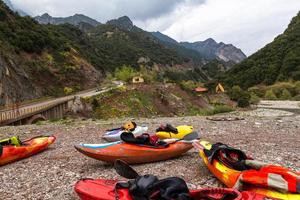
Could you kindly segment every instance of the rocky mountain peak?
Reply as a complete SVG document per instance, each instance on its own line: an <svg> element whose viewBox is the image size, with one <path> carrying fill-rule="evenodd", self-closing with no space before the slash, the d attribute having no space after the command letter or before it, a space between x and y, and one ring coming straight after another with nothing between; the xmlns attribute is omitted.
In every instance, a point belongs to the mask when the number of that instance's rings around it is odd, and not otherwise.
<svg viewBox="0 0 300 200"><path fill-rule="evenodd" d="M210 38L207 39L201 43L210 44L217 44L217 43L214 39Z"/></svg>
<svg viewBox="0 0 300 200"><path fill-rule="evenodd" d="M234 63L238 63L245 59L247 57L246 56L242 51L231 44L226 44L222 42L218 43L213 39L211 38L205 39L207 40L191 43L187 43L189 42L180 43L185 47L191 49L193 49L201 53L208 60L218 59L226 62L233 61Z"/></svg>
<svg viewBox="0 0 300 200"><path fill-rule="evenodd" d="M113 25L125 30L128 30L129 31L133 29L134 25L130 18L128 16L124 16L117 19L114 19L107 22L107 24Z"/></svg>
<svg viewBox="0 0 300 200"><path fill-rule="evenodd" d="M97 21L93 19L82 14L76 14L72 16L66 17L53 17L47 13L43 14L43 15L35 17L35 21L36 20L41 24L52 24L56 25L68 23L76 26L80 25L82 23L86 23L91 25L94 27L101 24Z"/></svg>

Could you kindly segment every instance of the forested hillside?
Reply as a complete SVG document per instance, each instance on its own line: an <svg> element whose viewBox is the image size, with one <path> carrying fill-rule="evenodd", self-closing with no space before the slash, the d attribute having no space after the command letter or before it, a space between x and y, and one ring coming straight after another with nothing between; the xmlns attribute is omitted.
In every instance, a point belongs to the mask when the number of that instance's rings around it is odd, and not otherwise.
<svg viewBox="0 0 300 200"><path fill-rule="evenodd" d="M262 84L270 85L275 83L277 81L296 80L300 80L300 11L297 16L294 17L288 27L284 32L284 33L275 38L274 41L267 45L263 48L245 60L241 63L235 66L230 70L226 74L224 79L227 84L231 85L239 85L244 88L248 88L255 85Z"/></svg>

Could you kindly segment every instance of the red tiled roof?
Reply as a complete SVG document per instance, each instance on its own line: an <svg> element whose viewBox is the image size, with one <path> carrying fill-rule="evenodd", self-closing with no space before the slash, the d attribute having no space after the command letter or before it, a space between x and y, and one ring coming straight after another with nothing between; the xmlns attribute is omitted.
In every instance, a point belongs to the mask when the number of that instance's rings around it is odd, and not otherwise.
<svg viewBox="0 0 300 200"><path fill-rule="evenodd" d="M194 89L196 92L204 92L208 91L208 89L203 87L198 87Z"/></svg>

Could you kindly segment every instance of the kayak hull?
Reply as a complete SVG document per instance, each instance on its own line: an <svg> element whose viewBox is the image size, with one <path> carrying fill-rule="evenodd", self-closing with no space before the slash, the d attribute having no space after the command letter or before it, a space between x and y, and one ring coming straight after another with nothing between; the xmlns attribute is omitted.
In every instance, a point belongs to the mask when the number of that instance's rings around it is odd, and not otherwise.
<svg viewBox="0 0 300 200"><path fill-rule="evenodd" d="M130 164L134 164L154 162L158 161L165 160L177 157L188 151L192 148L192 144L187 142L176 142L172 144L165 148L157 148L146 146L137 145L120 142L120 143L114 142L116 143L102 144L93 146L91 145L86 145L82 144L80 145L76 145L75 148L81 153L89 157L106 162L111 163L118 159L120 159Z"/></svg>
<svg viewBox="0 0 300 200"><path fill-rule="evenodd" d="M185 136L193 132L193 126L188 126L182 125L184 126L178 126L176 127L178 131L178 132L176 135L175 133L162 131L156 132L156 136L160 139L181 139Z"/></svg>
<svg viewBox="0 0 300 200"><path fill-rule="evenodd" d="M40 152L44 150L56 140L55 136L42 136L34 138L33 138L29 140L22 142L22 146L17 147L13 146L3 146L3 151L1 156L0 154L0 166L19 160L29 157Z"/></svg>
<svg viewBox="0 0 300 200"><path fill-rule="evenodd" d="M120 128L121 129L117 129L110 131L106 132L102 137L104 139L110 142L120 141L122 139L120 138L121 134L125 131ZM132 132L135 136L139 136L148 131L148 127L146 126L137 126L133 132Z"/></svg>
<svg viewBox="0 0 300 200"><path fill-rule="evenodd" d="M98 180L90 179L85 179L78 181L75 185L74 189L76 193L77 193L81 200L116 200L116 195L115 186L118 181L114 180L96 179ZM200 193L208 195L209 197L219 199L225 194L232 193L230 194L235 194L238 196L233 200L265 200L265 196L262 196L254 193L248 192L239 193L238 191L232 189L224 188L208 188L210 189L191 190L190 193L194 200L200 199L204 199L200 197ZM120 200L133 200L129 193L127 189L118 189L117 191Z"/></svg>
<svg viewBox="0 0 300 200"><path fill-rule="evenodd" d="M208 159L203 151L200 151L200 156L209 170L222 182L228 187L230 188L234 187L236 182L241 174L241 171L238 171L230 168L224 165L220 162L216 160L213 161L212 164L208 161ZM298 199L300 200L300 194L286 193L281 193L275 190L272 190L265 188L250 186L245 186L242 188L246 191L249 191L254 192L258 194L264 195L271 198L277 199L290 200L294 200ZM207 149L211 148L212 144L206 141L201 141L200 143Z"/></svg>

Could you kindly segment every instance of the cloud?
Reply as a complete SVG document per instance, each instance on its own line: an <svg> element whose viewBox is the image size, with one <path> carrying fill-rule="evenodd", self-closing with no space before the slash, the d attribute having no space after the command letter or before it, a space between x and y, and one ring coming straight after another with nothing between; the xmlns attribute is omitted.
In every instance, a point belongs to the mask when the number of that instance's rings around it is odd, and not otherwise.
<svg viewBox="0 0 300 200"><path fill-rule="evenodd" d="M284 31L293 16L295 16L300 9L300 0L198 0L98 0L87 0L83 1L73 0L11 0L14 6L23 10L33 16L40 15L46 12L53 16L69 16L78 13L87 15L101 22L106 22L107 20L126 15L130 17L137 26L149 31L160 31L170 36L179 41L200 41L209 38L213 38L220 42L231 43L240 48L248 55L253 53L271 41L278 35Z"/></svg>
<svg viewBox="0 0 300 200"><path fill-rule="evenodd" d="M300 9L300 0L289 0L288 3L284 0L207 0L206 3L192 6L183 5L178 7L168 15L155 19L150 19L137 22L140 26L148 30L159 30L179 41L200 41L212 37L218 41L222 41L226 43L231 43L240 48L248 55L253 53L274 39L278 35L282 33L289 23L292 17L295 16Z"/></svg>
<svg viewBox="0 0 300 200"><path fill-rule="evenodd" d="M167 14L173 11L178 5L187 4L196 4L204 2L204 0L150 0L152 1L146 0L87 0L83 1L73 0L12 0L13 4L18 8L20 8L34 16L42 14L46 12L54 16L68 16L72 15L76 13L84 14L94 18L102 22L104 22L110 19L126 15L135 20L145 20L151 18L159 17Z"/></svg>

